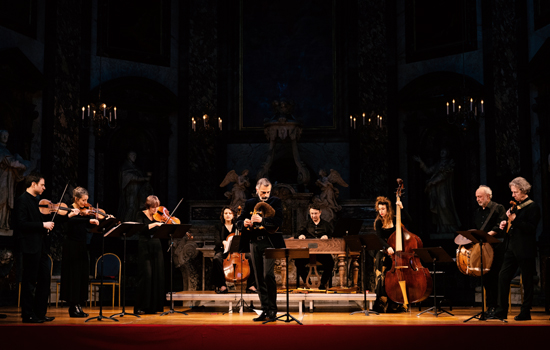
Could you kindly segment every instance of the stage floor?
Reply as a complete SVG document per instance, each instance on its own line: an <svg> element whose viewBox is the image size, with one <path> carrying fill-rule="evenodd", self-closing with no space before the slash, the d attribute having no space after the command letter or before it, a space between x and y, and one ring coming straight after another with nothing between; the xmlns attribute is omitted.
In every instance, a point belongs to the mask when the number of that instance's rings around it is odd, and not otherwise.
<svg viewBox="0 0 550 350"><path fill-rule="evenodd" d="M442 308L455 315L441 314L437 317L429 313L418 316L418 307L411 308L409 312L377 315L372 313L368 316L361 314L350 315L350 313L362 309L352 303L345 305L331 305L316 303L314 313L306 311L300 317L297 307L290 307L290 314L305 325L416 325L461 325L466 324L471 326L498 325L505 324L498 320L492 320L482 321L473 319L466 323L464 321L481 311L481 307L455 307L451 310L447 307ZM190 308L178 305L173 308L177 311L185 311L188 315L176 313L160 316L160 314L143 315L139 318L129 315L117 318L118 322L106 318L100 321L93 319L87 322L85 318L70 318L68 314L68 308L51 306L48 312L48 316L53 316L56 320L44 324L49 326L62 325L203 325L257 325L261 327L261 323L251 321L257 314L252 311L246 311L241 314L237 310L232 313L225 313L229 310L226 306L208 302L205 306ZM519 313L519 307L513 307L507 321L509 325L539 325L550 326L550 315L546 314L543 307L536 307L531 311L532 321L516 321L512 318ZM8 317L0 319L0 325L24 325L21 320L20 310L16 307L0 307L0 314L4 314ZM107 317L122 312L120 307L103 307L102 315ZM95 317L99 315L99 307L84 307L85 312L89 313L90 317ZM284 304L279 303L279 314L283 315L286 311ZM279 321L273 324L282 326L296 323ZM126 313L133 312L133 306L126 307ZM170 309L166 306L165 311ZM423 311L428 308L424 306Z"/></svg>

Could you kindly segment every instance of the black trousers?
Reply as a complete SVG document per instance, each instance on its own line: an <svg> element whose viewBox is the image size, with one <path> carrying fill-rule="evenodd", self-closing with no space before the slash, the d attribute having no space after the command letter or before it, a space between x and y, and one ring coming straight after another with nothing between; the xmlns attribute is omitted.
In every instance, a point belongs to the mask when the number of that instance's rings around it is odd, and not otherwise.
<svg viewBox="0 0 550 350"><path fill-rule="evenodd" d="M323 272L321 278L321 285L326 286L331 287L332 274L334 266L334 260L331 254L317 254L315 259L323 265L321 265ZM309 268L305 266L311 261L308 259L295 259L294 262L297 269L297 273L307 285L307 277L309 272Z"/></svg>
<svg viewBox="0 0 550 350"><path fill-rule="evenodd" d="M46 314L49 294L50 294L50 259L46 253L27 254L23 253L22 258L22 269L21 298L22 318L34 317L43 319Z"/></svg>
<svg viewBox="0 0 550 350"><path fill-rule="evenodd" d="M493 259L490 271L483 276L483 280L485 289L486 297L486 308L497 307L498 305L498 294L499 276L501 268L503 263L504 257L504 243L493 245L494 254Z"/></svg>
<svg viewBox="0 0 550 350"><path fill-rule="evenodd" d="M250 253L256 277L256 286L259 292L259 296L262 310L266 312L271 311L277 312L277 287L274 273L275 259L267 259L264 254L266 248L272 248L271 243L267 237L260 240L252 239L250 245Z"/></svg>
<svg viewBox="0 0 550 350"><path fill-rule="evenodd" d="M521 272L524 291L524 299L521 308L521 312L529 312L532 305L534 293L534 285L533 278L536 271L535 263L536 264L535 257L528 259L518 259L512 251L509 248L504 255L504 259L499 276L499 292L498 296L499 302L499 311L506 313L508 310L508 298L510 290L510 284L518 268L519 268Z"/></svg>

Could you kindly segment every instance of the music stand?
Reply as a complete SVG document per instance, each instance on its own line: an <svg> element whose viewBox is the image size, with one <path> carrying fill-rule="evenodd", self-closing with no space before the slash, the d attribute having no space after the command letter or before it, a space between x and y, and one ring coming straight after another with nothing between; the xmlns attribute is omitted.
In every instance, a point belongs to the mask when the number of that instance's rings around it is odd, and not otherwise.
<svg viewBox="0 0 550 350"><path fill-rule="evenodd" d="M105 254L104 250L105 232L110 229L117 225L119 221L114 218L108 218L108 219L101 221L98 226L94 227L90 232L95 233L100 233L102 236L102 242L101 265L100 281L99 294L99 301L100 307L99 316L87 318L85 322L88 322L89 320L96 319L100 321L104 319L110 319L118 322L118 320L110 317L103 316L102 311L102 298L104 265L104 254ZM90 299L90 305L92 302Z"/></svg>
<svg viewBox="0 0 550 350"><path fill-rule="evenodd" d="M180 313L185 315L189 315L182 311L174 311L173 292L173 244L174 246L173 238L182 238L187 232L191 226L187 224L165 224L158 227L154 235L154 238L165 239L170 239L170 248L169 246L170 254L170 306L171 304L170 310L165 312L159 315L162 316L167 314Z"/></svg>
<svg viewBox="0 0 550 350"><path fill-rule="evenodd" d="M427 264L432 263L433 265L433 278L432 276L433 283L434 305L426 310L421 312L416 316L419 316L427 312L431 313L437 317L442 313L446 313L452 316L454 316L453 314L443 309L437 305L436 282L436 263L452 263L453 261L451 257L445 251L442 247L432 247L428 248L423 248L413 249L414 252L419 256L421 260Z"/></svg>
<svg viewBox="0 0 550 350"><path fill-rule="evenodd" d="M140 318L140 316L136 314L132 313L127 313L125 312L126 270L126 238L132 236L143 229L147 225L145 224L136 223L130 222L126 222L118 225L105 234L105 236L109 236L114 238L123 236L123 259L122 282L123 293L122 296L122 312L110 316L110 318L117 316L122 317L126 315L131 315Z"/></svg>
<svg viewBox="0 0 550 350"><path fill-rule="evenodd" d="M364 310L350 313L350 315L360 313L364 313L366 317L371 313L380 314L373 310L369 310L367 305L366 294L366 287L365 283L366 279L365 267L366 263L365 258L367 250L381 250L383 247L378 236L374 234L367 234L365 235L361 235L345 236L344 238L346 245L350 251L361 252L362 270L362 285L364 300Z"/></svg>
<svg viewBox="0 0 550 350"><path fill-rule="evenodd" d="M284 258L286 262L286 313L276 318L275 321L280 319L286 316L286 320L281 320L288 323L294 320L299 324L302 325L300 321L294 317L290 315L289 310L289 270L288 272L289 259L308 258L309 256L309 248L266 248L265 251L265 258L270 259L280 259ZM265 324L272 321L270 320L263 322Z"/></svg>
<svg viewBox="0 0 550 350"><path fill-rule="evenodd" d="M240 292L240 299L235 306L231 311L236 310L234 309L240 308L240 312L241 314L244 308L252 309L252 307L247 304L243 297L243 281L241 281ZM240 241L241 236L234 235L231 240L231 244L229 249L227 253L230 255L233 253L239 253L239 249ZM234 272L234 276L233 281L236 285L236 273L237 273L235 264L233 264ZM242 276L242 263L241 265L241 278ZM245 253L240 253L243 254Z"/></svg>
<svg viewBox="0 0 550 350"><path fill-rule="evenodd" d="M485 312L485 295L483 279L484 272L483 261L483 243L496 243L501 242L484 231L478 230L470 230L466 231L456 231L463 236L472 241L473 244L479 244L480 250L480 268L481 288L481 292L482 308L481 312L475 315L464 321L467 322L474 318L483 321L487 320ZM497 318L506 323L507 321L503 319Z"/></svg>

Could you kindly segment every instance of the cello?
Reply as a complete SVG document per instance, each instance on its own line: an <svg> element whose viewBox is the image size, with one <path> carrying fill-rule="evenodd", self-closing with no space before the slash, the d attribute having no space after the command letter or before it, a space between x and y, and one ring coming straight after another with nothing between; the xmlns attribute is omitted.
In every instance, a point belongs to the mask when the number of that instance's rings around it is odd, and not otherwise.
<svg viewBox="0 0 550 350"><path fill-rule="evenodd" d="M230 253L223 261L223 269L226 281L235 283L240 282L244 282L249 278L250 274L250 267L249 262L246 258L244 253ZM224 245L226 251L228 251L232 241L233 236L239 236L240 232L237 230L233 233L229 234L226 239L226 243ZM237 217L239 217L241 213L241 208L239 205Z"/></svg>
<svg viewBox="0 0 550 350"><path fill-rule="evenodd" d="M386 273L385 280L385 289L389 298L398 304L402 304L406 307L411 303L415 303L425 300L430 294L432 290L432 279L429 270L423 267L419 258L415 254L413 250L424 247L421 239L416 235L408 231L401 223L401 209L399 205L396 205L396 231L388 238L388 243L394 250L394 254L391 255L392 259L392 268ZM398 187L396 192L397 200L399 203L404 187L402 179L397 179Z"/></svg>

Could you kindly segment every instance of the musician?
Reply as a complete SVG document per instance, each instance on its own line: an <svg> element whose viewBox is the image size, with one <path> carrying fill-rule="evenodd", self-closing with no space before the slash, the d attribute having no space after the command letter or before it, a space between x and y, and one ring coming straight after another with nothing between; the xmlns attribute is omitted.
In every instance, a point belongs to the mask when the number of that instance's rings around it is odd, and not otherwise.
<svg viewBox="0 0 550 350"><path fill-rule="evenodd" d="M477 230L488 231L488 234L502 241L504 236L499 227L501 221L506 219L506 210L503 205L496 203L492 200L492 191L488 186L482 185L475 191L476 200L479 206L475 211L473 217L473 222L474 226ZM498 278L504 255L504 245L499 243L491 245L493 249L494 253L493 259L490 271L484 275L484 282L487 312L494 312L498 304Z"/></svg>
<svg viewBox="0 0 550 350"><path fill-rule="evenodd" d="M161 243L159 238L153 238L156 229L164 223L155 220L153 216L157 212L160 202L157 196L149 195L145 202L145 209L137 213L136 221L147 225L139 232L138 249L138 275L137 298L134 308L134 313L139 315L148 314L153 314L164 310L165 291L164 290L164 258Z"/></svg>
<svg viewBox="0 0 550 350"><path fill-rule="evenodd" d="M54 221L44 221L44 217L39 210L39 197L45 189L45 181L43 176L34 172L26 177L25 181L26 191L16 199L13 212L14 237L17 239L22 257L21 307L23 323L40 323L53 321L54 317L46 317L48 298L50 291L50 279L49 258L50 240L47 233L54 228Z"/></svg>
<svg viewBox="0 0 550 350"><path fill-rule="evenodd" d="M215 255L213 259L213 264L212 281L216 288L216 293L221 294L228 293L223 266L223 260L228 257L228 253L224 253L226 245L230 244L227 240L228 235L236 233L235 216L233 210L229 207L223 207L220 217L221 224L216 227L218 233L215 237ZM250 274L247 280L246 292L256 293L254 272L252 264L250 262ZM250 254L245 254L246 260L250 260Z"/></svg>
<svg viewBox="0 0 550 350"><path fill-rule="evenodd" d="M385 289L385 272L391 269L392 265L392 260L390 256L395 253L393 248L387 242L389 238L396 230L396 220L395 211L389 199L383 196L378 196L375 205L377 212L377 216L374 222L374 229L384 249L377 253L375 257L376 281L375 287L376 299L374 306L375 311L380 312L386 312L391 311L398 312L407 311L404 307L395 303L388 298ZM409 214L404 210L401 201L397 201L396 205L402 209L402 224L407 226L412 220Z"/></svg>
<svg viewBox="0 0 550 350"><path fill-rule="evenodd" d="M508 210L506 214L509 220L500 222L500 230L506 230L509 222L510 226L504 238L504 259L499 276L499 305L496 311L492 316L496 318L507 319L508 303L508 297L510 289L510 283L514 277L516 272L519 267L521 273L524 291L524 299L522 304L520 313L513 319L517 321L531 320L530 311L533 299L534 290L533 277L536 273L535 265L536 257L536 230L541 217L540 209L538 205L529 198L528 194L531 190L531 186L523 177L517 177L509 183L512 195L517 204L517 209L514 211Z"/></svg>
<svg viewBox="0 0 550 350"><path fill-rule="evenodd" d="M61 281L60 299L68 302L69 306L68 312L70 317L88 317L88 314L83 311L81 304L85 304L88 298L89 268L89 262L87 248L87 240L88 228L98 225L99 221L94 217L80 215L80 210L89 207L88 201L89 195L86 189L82 187L78 187L73 190L73 202L71 206L72 210L67 216L68 218L66 222L67 232L67 236L63 244L62 254Z"/></svg>
<svg viewBox="0 0 550 350"><path fill-rule="evenodd" d="M333 225L321 218L321 210L319 206L315 204L310 204L309 209L310 219L304 224L300 228L295 234L293 238L302 239L327 239L331 237L333 233ZM331 279L334 266L334 260L331 254L318 254L314 256L322 265L323 272L319 289L326 289L327 283L329 288L332 286ZM295 259L294 261L298 274L307 285L308 270L306 266L309 262L309 259Z"/></svg>
<svg viewBox="0 0 550 350"><path fill-rule="evenodd" d="M237 220L237 227L242 233L242 237L240 243L240 252L250 251L256 277L257 288L258 288L262 310L262 314L258 317L253 319L255 321L276 321L277 306L276 302L277 294L277 287L274 272L275 259L269 259L265 258L264 253L267 248L286 248L282 234L275 232L281 225L283 220L282 205L281 200L276 197L270 197L272 186L268 179L262 178L257 181L256 188L257 197L247 200L241 215ZM273 216L269 217L263 217L257 214L253 214L255 206L260 202L268 203L275 212Z"/></svg>

